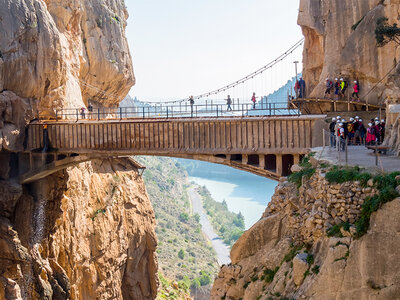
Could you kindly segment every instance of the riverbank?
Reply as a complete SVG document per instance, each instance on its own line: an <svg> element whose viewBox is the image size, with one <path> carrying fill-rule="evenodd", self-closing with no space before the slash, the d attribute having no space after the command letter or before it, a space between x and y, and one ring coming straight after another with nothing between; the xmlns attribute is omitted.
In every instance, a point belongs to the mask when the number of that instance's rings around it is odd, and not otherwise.
<svg viewBox="0 0 400 300"><path fill-rule="evenodd" d="M192 203L193 214L197 213L200 217L200 223L202 227L202 231L207 238L211 243L217 255L218 262L220 266L224 264L230 263L229 250L228 246L224 244L222 240L215 232L203 207L202 200L200 194L196 190L194 185L187 190Z"/></svg>

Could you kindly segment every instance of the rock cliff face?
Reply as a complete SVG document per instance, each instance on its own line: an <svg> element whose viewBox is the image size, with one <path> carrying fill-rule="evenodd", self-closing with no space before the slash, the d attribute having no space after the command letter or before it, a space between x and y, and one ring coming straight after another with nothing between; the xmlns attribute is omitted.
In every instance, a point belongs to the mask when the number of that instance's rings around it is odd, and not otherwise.
<svg viewBox="0 0 400 300"><path fill-rule="evenodd" d="M375 38L375 29L377 20L381 17L388 18L390 24L397 23L400 12L400 0L360 0L350 1L330 0L326 1L314 0L301 0L298 21L305 37L305 44L303 56L303 74L308 86L307 94L312 97L323 97L325 80L327 78L344 77L351 81L358 79L362 88L360 94L364 100L377 104L388 99L398 99L400 92L400 83L399 79L400 65L397 65L400 54L400 48L394 43L390 43L381 48L378 47ZM380 83L379 83L393 67L393 72ZM377 84L376 88L370 91Z"/></svg>
<svg viewBox="0 0 400 300"><path fill-rule="evenodd" d="M0 0L0 126L0 299L155 299L158 286L154 213L143 183L133 162L127 159L100 160L84 163L28 185L20 185L17 180L18 170L18 152L22 151L25 139L25 125L39 116L54 116L55 109L69 107L83 107L90 101L96 106L114 106L127 94L134 81L131 59L124 32L128 15L123 0L96 0L92 1L72 0Z"/></svg>
<svg viewBox="0 0 400 300"><path fill-rule="evenodd" d="M369 230L365 235L358 239L353 238L353 227L341 230L340 237L327 237L326 229L342 222L351 222L358 218L359 208L368 194L376 194L374 187L361 187L359 182L349 182L341 184L330 184L326 181L324 171L320 170L309 179L303 178L303 186L298 190L295 184L283 180L279 185L261 220L245 233L232 248L231 254L232 264L223 266L213 286L211 299L241 299L245 300L262 299L282 299L281 297L301 299L395 299L400 294L399 275L399 256L395 250L400 246L399 223L397 216L400 210L400 197L386 204L382 208L372 215ZM400 184L400 177L396 183Z"/></svg>

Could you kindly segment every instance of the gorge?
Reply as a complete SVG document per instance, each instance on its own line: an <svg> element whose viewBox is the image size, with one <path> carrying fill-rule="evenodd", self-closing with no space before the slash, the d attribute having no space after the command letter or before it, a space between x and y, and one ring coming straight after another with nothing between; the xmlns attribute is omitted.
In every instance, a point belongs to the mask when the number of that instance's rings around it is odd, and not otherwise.
<svg viewBox="0 0 400 300"><path fill-rule="evenodd" d="M20 184L17 171L24 167L18 157L26 148L26 126L41 119L49 120L55 117L55 109L87 107L90 103L97 109L117 107L136 81L125 31L128 15L124 0L0 0L0 272L0 299L154 299L165 280L158 272L174 277L168 265L179 265L179 279L186 280L185 271L208 280L218 267L206 242L192 233L200 228L194 216L187 216L189 202L177 192L187 189L184 182L171 182L173 160L153 161L149 158L115 157L92 159L28 184ZM300 163L300 153L295 153L285 171L291 177L281 177L272 199L258 221L247 230L232 247L230 264L222 266L213 284L210 298L216 300L307 299L396 299L400 293L399 263L400 227L398 216L400 209L400 173L378 174L359 169L337 168L307 155ZM323 91L325 78L340 75L362 82L365 100L375 104L386 103L388 134L384 144L400 154L400 86L399 47L395 42L377 48L374 32L377 20L385 16L390 24L398 22L400 11L400 0L300 0L299 23L305 36L303 77L307 82L310 96L319 98ZM188 264L183 264L177 255L183 246L161 232L170 226L174 235L184 235L185 251L180 256L193 253L192 248L198 246L196 256L186 257ZM141 175L141 166L138 162L161 170L155 175ZM159 212L168 215L170 221L157 227L156 216ZM148 196L166 198L171 202L150 201ZM170 250L157 257L157 250L162 247ZM257 164L265 173L268 167L259 160ZM152 176L152 184L144 184L147 176ZM180 217L186 221L174 227ZM214 156L215 161L231 159Z"/></svg>

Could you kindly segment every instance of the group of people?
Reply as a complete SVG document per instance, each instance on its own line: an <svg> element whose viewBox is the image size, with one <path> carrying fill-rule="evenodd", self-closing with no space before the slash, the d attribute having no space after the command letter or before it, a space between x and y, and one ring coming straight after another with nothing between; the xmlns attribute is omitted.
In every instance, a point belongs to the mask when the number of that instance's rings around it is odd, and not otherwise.
<svg viewBox="0 0 400 300"><path fill-rule="evenodd" d="M333 118L329 126L330 134L330 146L338 148L338 150L343 151L345 150L346 142L350 145L371 145L380 144L383 142L385 135L385 120L383 119L379 121L379 118L371 119L366 128L364 125L362 119L357 116L355 118L351 118L347 121L339 116Z"/></svg>
<svg viewBox="0 0 400 300"><path fill-rule="evenodd" d="M305 98L306 94L306 84L302 77L301 76L299 80L296 80L294 88L296 96L296 98Z"/></svg>
<svg viewBox="0 0 400 300"><path fill-rule="evenodd" d="M335 96L335 100L341 99L345 97L346 93L347 90L349 86L348 81L342 78L338 79L339 78L335 78L335 82L333 82L328 78L326 78L325 86L326 88L324 96L326 98L331 95L331 92L333 92ZM360 84L359 84L358 80L354 80L353 83L353 92L351 96L352 99L355 100L359 101Z"/></svg>

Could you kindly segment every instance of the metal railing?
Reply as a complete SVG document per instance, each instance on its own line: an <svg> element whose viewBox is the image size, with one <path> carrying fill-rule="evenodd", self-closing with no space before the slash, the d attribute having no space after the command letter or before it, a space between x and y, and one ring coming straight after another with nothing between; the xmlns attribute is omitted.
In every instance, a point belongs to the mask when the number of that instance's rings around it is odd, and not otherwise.
<svg viewBox="0 0 400 300"><path fill-rule="evenodd" d="M177 105L168 105L138 106L111 108L94 108L90 111L86 109L78 108L56 109L56 121L61 120L96 120L119 119L137 119L178 118L209 117L233 117L256 116L287 116L300 115L301 111L300 107L296 108L291 107L288 102L270 103L266 103L260 102L255 106L251 103L232 102L229 110L227 104L216 103L212 101L207 103L191 105L188 103L181 103Z"/></svg>

